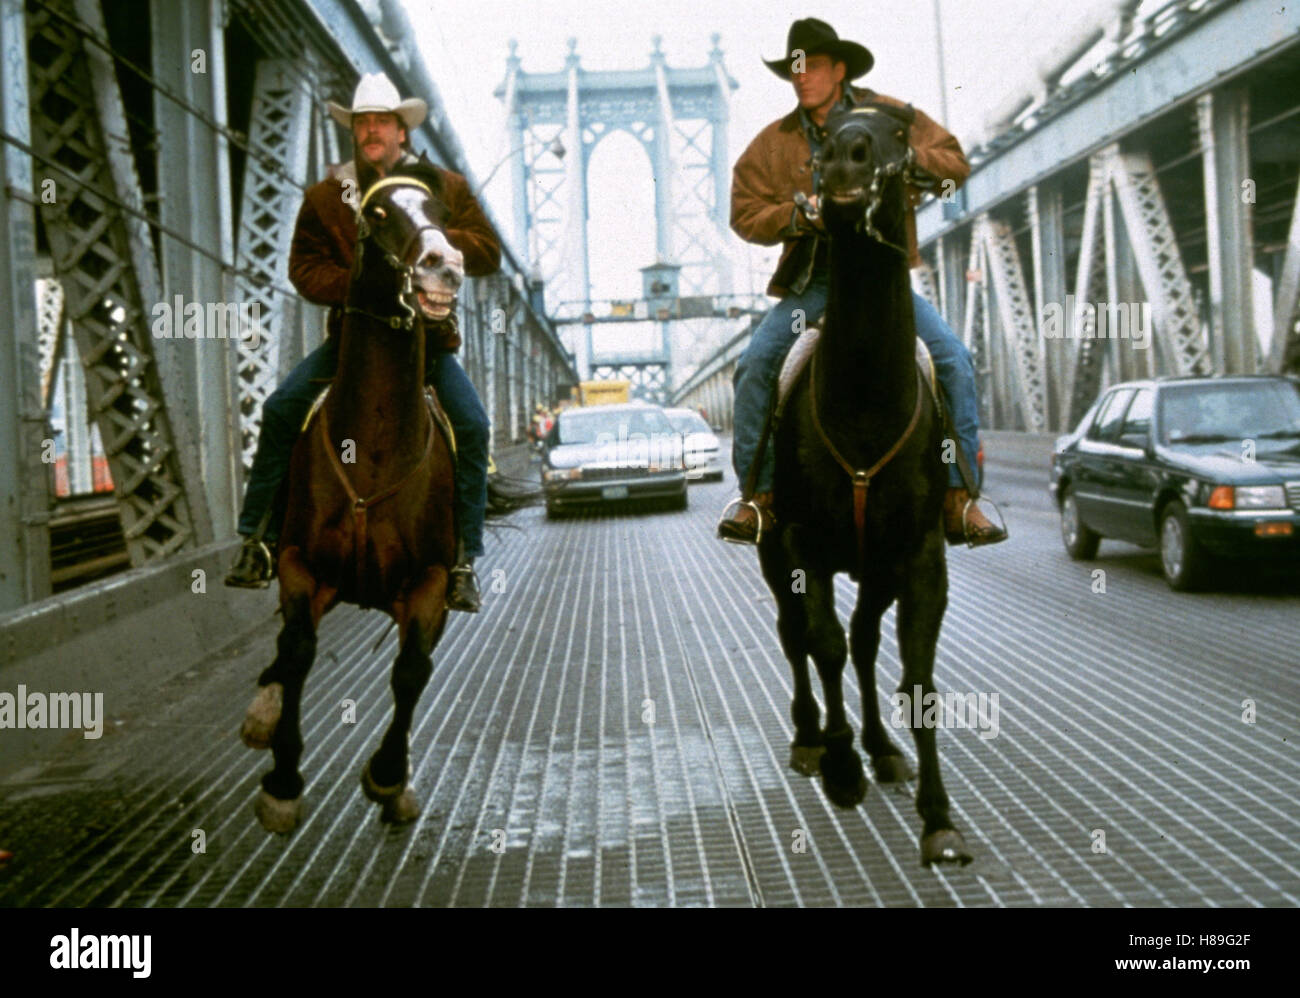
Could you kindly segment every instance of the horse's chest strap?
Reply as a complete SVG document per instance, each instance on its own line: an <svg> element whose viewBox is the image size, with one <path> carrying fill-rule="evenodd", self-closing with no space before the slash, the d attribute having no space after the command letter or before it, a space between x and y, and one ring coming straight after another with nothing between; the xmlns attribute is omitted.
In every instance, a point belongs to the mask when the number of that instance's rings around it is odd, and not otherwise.
<svg viewBox="0 0 1300 998"><path fill-rule="evenodd" d="M355 569L358 594L364 592L364 574L367 545L367 511L399 492L406 483L431 457L434 439L438 432L431 402L426 400L430 418L430 424L424 452L419 461L395 483L369 497L358 497L336 452L329 431L326 405L320 408L320 427L322 443L333 470L343 487L351 503L353 519L353 541Z"/></svg>
<svg viewBox="0 0 1300 998"><path fill-rule="evenodd" d="M809 375L810 381L810 405L813 424L821 441L833 458L851 478L853 489L853 509L859 573L860 578L865 563L866 547L866 513L868 492L873 477L895 457L907 442L918 424L921 411L924 386L918 369L916 401L912 415L907 427L886 453L868 469L856 468L845 459L830 440L823 427L819 416L816 395L816 370L819 350L813 354Z"/></svg>

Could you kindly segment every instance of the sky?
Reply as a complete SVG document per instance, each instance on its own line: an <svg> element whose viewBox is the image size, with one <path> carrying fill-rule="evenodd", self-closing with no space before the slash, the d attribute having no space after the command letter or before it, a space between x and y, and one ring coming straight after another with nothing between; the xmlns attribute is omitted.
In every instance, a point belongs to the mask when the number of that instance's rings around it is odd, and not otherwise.
<svg viewBox="0 0 1300 998"><path fill-rule="evenodd" d="M1081 23L1111 22L1120 0L830 0L797 5L777 0L660 0L648 3L611 0L404 0L421 50L477 178L485 178L511 153L503 105L491 92L504 80L509 39L516 39L524 73L561 70L570 36L575 38L583 69L636 69L648 66L653 36L660 35L669 68L707 65L713 32L720 34L725 68L740 86L731 94L729 152L733 162L759 130L794 107L793 90L761 62L784 55L787 30L794 19L813 15L830 23L842 37L865 44L875 55L875 68L859 81L880 92L909 101L944 123L968 148L987 132L985 118L1005 100L1034 86L1042 66ZM606 139L592 161L589 244L618 251L592 253L592 293L594 298L639 296L639 268L653 262L653 185L648 163L631 142L605 150ZM762 290L772 254L748 248L732 237L739 261L736 291ZM501 165L483 195L506 230L513 224L509 165ZM941 11L947 111L940 86L936 7ZM1168 0L1145 0L1143 11L1160 7Z"/></svg>

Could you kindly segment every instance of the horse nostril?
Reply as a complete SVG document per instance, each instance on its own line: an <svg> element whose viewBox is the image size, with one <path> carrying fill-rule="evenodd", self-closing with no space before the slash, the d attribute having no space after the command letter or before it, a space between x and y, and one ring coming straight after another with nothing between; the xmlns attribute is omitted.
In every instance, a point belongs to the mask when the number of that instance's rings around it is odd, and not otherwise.
<svg viewBox="0 0 1300 998"><path fill-rule="evenodd" d="M853 147L851 151L851 157L855 163L862 163L866 161L867 157L867 150L865 142L858 142Z"/></svg>

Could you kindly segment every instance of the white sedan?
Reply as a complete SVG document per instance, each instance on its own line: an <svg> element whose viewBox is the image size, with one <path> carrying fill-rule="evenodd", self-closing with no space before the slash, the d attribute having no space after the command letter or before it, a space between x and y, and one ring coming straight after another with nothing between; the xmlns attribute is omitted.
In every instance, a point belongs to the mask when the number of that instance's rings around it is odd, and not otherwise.
<svg viewBox="0 0 1300 998"><path fill-rule="evenodd" d="M683 435L688 480L716 479L721 480L724 474L724 467L718 438L703 417L693 410L684 408L664 410L675 431Z"/></svg>

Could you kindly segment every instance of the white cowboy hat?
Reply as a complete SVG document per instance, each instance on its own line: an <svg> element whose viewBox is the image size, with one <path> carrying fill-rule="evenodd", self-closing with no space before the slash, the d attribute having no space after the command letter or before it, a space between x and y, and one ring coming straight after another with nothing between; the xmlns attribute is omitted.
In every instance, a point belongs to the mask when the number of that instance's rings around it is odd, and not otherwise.
<svg viewBox="0 0 1300 998"><path fill-rule="evenodd" d="M363 113L396 113L404 124L408 132L423 122L427 114L427 103L418 97L401 100L396 88L384 73L363 74L355 91L351 109L332 101L327 102L327 107L332 117L343 126L350 129L353 115Z"/></svg>

